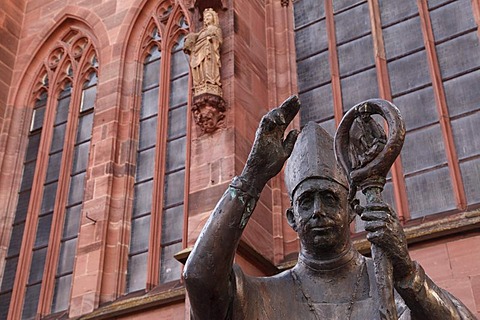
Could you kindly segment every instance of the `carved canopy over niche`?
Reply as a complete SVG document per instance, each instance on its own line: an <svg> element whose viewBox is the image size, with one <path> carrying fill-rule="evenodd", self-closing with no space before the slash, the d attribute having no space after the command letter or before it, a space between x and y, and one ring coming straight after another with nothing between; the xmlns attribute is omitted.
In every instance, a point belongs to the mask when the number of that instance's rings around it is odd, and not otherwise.
<svg viewBox="0 0 480 320"><path fill-rule="evenodd" d="M198 7L198 12L202 13L206 8L211 8L215 10L216 11L222 10L226 10L227 8L227 0L187 0L186 3L190 11L194 11L196 7L197 9ZM202 15L200 13L200 19L202 19Z"/></svg>

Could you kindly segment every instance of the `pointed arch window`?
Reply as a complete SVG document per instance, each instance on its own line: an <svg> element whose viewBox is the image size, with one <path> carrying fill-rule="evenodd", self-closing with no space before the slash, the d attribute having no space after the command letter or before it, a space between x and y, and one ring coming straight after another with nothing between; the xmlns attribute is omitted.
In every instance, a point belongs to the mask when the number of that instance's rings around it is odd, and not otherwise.
<svg viewBox="0 0 480 320"><path fill-rule="evenodd" d="M10 276L3 279L0 291L0 318L34 319L48 314L67 310L70 301L71 281L84 193L84 181L88 162L96 92L98 63L93 45L89 37L77 30L70 30L57 44L45 61L37 88L33 90L33 113L29 132L22 179L7 260L6 273Z"/></svg>
<svg viewBox="0 0 480 320"><path fill-rule="evenodd" d="M160 6L152 20L144 41L144 53L138 133L138 146L136 158L136 171L134 189L134 199L131 224L131 237L127 275L127 293L148 288L160 284L180 279L181 266L172 256L183 248L183 238L185 206L185 195L187 132L187 115L189 67L187 58L182 50L184 38L188 30L188 26L179 6L166 1Z"/></svg>

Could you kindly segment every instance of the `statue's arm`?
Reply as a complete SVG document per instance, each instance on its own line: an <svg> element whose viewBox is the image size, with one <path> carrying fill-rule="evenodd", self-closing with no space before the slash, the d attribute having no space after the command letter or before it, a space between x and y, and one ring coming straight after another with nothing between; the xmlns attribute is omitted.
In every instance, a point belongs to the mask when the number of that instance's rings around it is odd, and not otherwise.
<svg viewBox="0 0 480 320"><path fill-rule="evenodd" d="M184 278L190 302L193 318L197 320L204 319L226 319L235 293L232 265L235 253L242 233L254 208L259 195L266 183L274 176L278 174L292 151L298 132L292 131L283 139L286 128L298 112L300 106L297 96L292 96L279 107L274 109L264 116L257 131L254 143L246 164L240 176L235 178L216 206L201 233L187 261L184 272Z"/></svg>
<svg viewBox="0 0 480 320"><path fill-rule="evenodd" d="M365 229L367 232L367 239L371 242L381 247L392 262L395 289L401 296L411 311L412 319L430 320L447 319L476 319L474 315L459 301L446 291L437 286L425 273L423 268L416 262L411 259L408 251L406 238L397 216L390 207L383 205L370 204L366 206L361 218L365 221Z"/></svg>
<svg viewBox="0 0 480 320"><path fill-rule="evenodd" d="M415 269L411 274L400 281L396 281L395 286L396 290L400 294L411 311L412 319L423 319L427 320L450 319L475 320L476 318L466 306L448 292L439 287L426 275L423 269L419 264L415 262Z"/></svg>

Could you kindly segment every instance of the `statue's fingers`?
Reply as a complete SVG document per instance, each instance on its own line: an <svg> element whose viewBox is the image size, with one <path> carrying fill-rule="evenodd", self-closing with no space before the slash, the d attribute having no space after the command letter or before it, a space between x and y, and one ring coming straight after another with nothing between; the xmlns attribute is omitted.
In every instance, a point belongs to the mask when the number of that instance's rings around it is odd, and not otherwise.
<svg viewBox="0 0 480 320"><path fill-rule="evenodd" d="M297 95L293 95L288 98L276 109L280 112L281 116L284 121L284 124L288 125L294 118L298 112L301 106L300 101Z"/></svg>
<svg viewBox="0 0 480 320"><path fill-rule="evenodd" d="M367 221L364 226L365 230L370 232L374 232L385 229L387 225L387 222L383 221Z"/></svg>
<svg viewBox="0 0 480 320"><path fill-rule="evenodd" d="M361 215L361 219L364 221L390 221L390 216L387 212L383 211L373 211L365 210Z"/></svg>
<svg viewBox="0 0 480 320"><path fill-rule="evenodd" d="M291 152L292 152L296 141L299 134L299 131L294 129L289 132L283 143L284 150L287 156L290 156Z"/></svg>
<svg viewBox="0 0 480 320"><path fill-rule="evenodd" d="M367 235L367 240L368 240L373 243L376 244L380 243L383 238L384 240L384 237L385 233L381 230L377 230L379 231L369 232Z"/></svg>

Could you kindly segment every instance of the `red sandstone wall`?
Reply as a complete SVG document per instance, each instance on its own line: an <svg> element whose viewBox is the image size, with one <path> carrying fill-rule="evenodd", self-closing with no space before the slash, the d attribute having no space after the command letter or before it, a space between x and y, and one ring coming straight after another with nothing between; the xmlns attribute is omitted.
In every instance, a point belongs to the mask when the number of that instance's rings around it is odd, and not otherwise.
<svg viewBox="0 0 480 320"><path fill-rule="evenodd" d="M477 316L480 316L480 232L478 231L472 234L412 245L410 251L413 259L417 260L424 268L429 276L441 287L446 289L462 301L472 312L477 312Z"/></svg>

